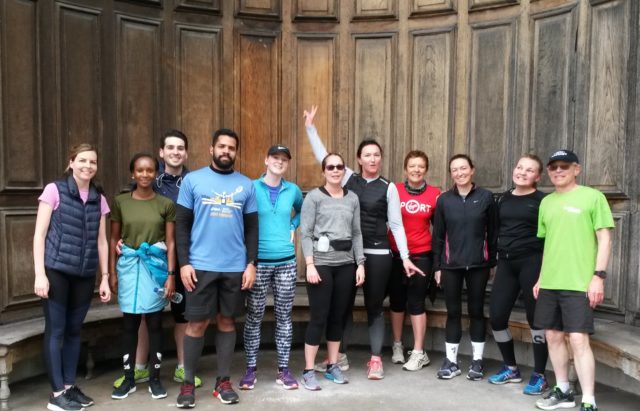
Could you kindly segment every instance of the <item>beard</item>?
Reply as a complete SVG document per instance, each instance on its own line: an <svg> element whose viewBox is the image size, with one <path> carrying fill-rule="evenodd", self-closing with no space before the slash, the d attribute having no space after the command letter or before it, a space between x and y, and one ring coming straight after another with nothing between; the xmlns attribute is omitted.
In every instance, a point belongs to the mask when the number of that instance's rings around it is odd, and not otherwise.
<svg viewBox="0 0 640 411"><path fill-rule="evenodd" d="M232 169L234 164L235 158L228 156L224 158L218 157L214 155L213 157L212 155L212 160L217 167L222 170L227 170Z"/></svg>

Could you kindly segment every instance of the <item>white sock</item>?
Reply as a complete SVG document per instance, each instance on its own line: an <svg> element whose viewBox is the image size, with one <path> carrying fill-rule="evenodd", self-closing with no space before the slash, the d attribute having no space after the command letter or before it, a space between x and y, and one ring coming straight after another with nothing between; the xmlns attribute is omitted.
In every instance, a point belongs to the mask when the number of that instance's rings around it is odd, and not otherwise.
<svg viewBox="0 0 640 411"><path fill-rule="evenodd" d="M184 364L177 364L176 367L178 369L184 368Z"/></svg>
<svg viewBox="0 0 640 411"><path fill-rule="evenodd" d="M445 343L446 349L446 356L449 361L453 363L457 363L457 356L459 344L449 343Z"/></svg>
<svg viewBox="0 0 640 411"><path fill-rule="evenodd" d="M402 346L402 342L400 341L394 341L393 344L395 346Z"/></svg>
<svg viewBox="0 0 640 411"><path fill-rule="evenodd" d="M475 342L471 342L472 346L473 356L473 360L482 360L485 344L484 342Z"/></svg>
<svg viewBox="0 0 640 411"><path fill-rule="evenodd" d="M412 350L412 353L418 354L422 354L425 352L422 350L414 350L416 349Z"/></svg>
<svg viewBox="0 0 640 411"><path fill-rule="evenodd" d="M556 385L563 393L567 393L569 391L570 387L570 385L568 381L558 381L557 380Z"/></svg>
<svg viewBox="0 0 640 411"><path fill-rule="evenodd" d="M581 402L585 403L592 404L594 408L596 408L595 397L591 395L592 396L583 395L581 401Z"/></svg>
<svg viewBox="0 0 640 411"><path fill-rule="evenodd" d="M145 370L147 369L147 365L146 363L140 364L136 363L135 365L135 369L138 370Z"/></svg>

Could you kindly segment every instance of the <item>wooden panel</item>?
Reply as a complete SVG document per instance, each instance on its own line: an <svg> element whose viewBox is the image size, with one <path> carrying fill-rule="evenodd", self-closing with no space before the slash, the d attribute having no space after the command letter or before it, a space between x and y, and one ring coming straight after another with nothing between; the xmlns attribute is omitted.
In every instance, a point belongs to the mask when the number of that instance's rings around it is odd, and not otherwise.
<svg viewBox="0 0 640 411"><path fill-rule="evenodd" d="M215 14L221 14L220 0L177 0L176 10L181 11L209 12Z"/></svg>
<svg viewBox="0 0 640 411"><path fill-rule="evenodd" d="M398 19L397 8L397 0L355 0L354 20L387 19Z"/></svg>
<svg viewBox="0 0 640 411"><path fill-rule="evenodd" d="M87 142L102 146L103 139L102 86L102 69L103 65L101 48L102 24L100 10L74 7L57 2L56 6L57 18L57 28L54 35L57 53L56 70L59 85L58 104L60 146L61 170L66 167L64 159L68 148L76 144Z"/></svg>
<svg viewBox="0 0 640 411"><path fill-rule="evenodd" d="M395 72L394 68L397 56L395 35L386 33L374 36L358 35L354 36L355 65L353 66L354 108L354 125L350 140L352 144L352 164L357 171L356 150L359 142L368 138L374 138L381 144L386 154L382 169L382 175L391 176L390 170L394 170L392 162L392 136L394 136L394 114L391 107L395 107L393 91L396 87Z"/></svg>
<svg viewBox="0 0 640 411"><path fill-rule="evenodd" d="M544 158L556 149L564 147L572 147L574 113L573 96L575 92L574 74L576 61L575 48L577 19L575 6L567 9L532 16L533 42L532 46L531 97L529 135L529 150L538 154ZM550 182L545 172L541 186L548 187Z"/></svg>
<svg viewBox="0 0 640 411"><path fill-rule="evenodd" d="M475 11L476 10L514 5L518 5L520 2L520 0L469 0L469 10Z"/></svg>
<svg viewBox="0 0 640 411"><path fill-rule="evenodd" d="M191 26L176 25L176 33L177 77L176 81L177 89L176 107L178 126L189 138L189 163L193 169L211 163L211 158L209 152L212 131L218 128L222 121L221 82L221 30Z"/></svg>
<svg viewBox="0 0 640 411"><path fill-rule="evenodd" d="M628 106L628 70L630 27L630 1L613 1L596 6L592 9L591 26L590 65L588 119L588 126L584 167L586 183L608 193L624 193L626 185L625 161L627 112Z"/></svg>
<svg viewBox="0 0 640 411"><path fill-rule="evenodd" d="M412 33L411 43L412 59L411 57L410 116L409 124L411 140L409 148L423 150L429 157L430 163L428 180L430 184L440 187L445 187L448 174L448 163L450 142L452 137L453 101L454 95L452 91L455 59L454 51L455 39L455 32L453 28L449 28L444 31L417 31Z"/></svg>
<svg viewBox="0 0 640 411"><path fill-rule="evenodd" d="M240 17L248 17L262 19L277 20L281 19L281 0L236 0L236 14Z"/></svg>
<svg viewBox="0 0 640 411"><path fill-rule="evenodd" d="M37 300L33 292L34 271L32 245L35 226L36 208L18 209L0 209L0 236L4 239L0 244L0 283L1 287L0 296L0 312L6 307L27 301Z"/></svg>
<svg viewBox="0 0 640 411"><path fill-rule="evenodd" d="M628 244L628 227L630 223L630 216L628 212L614 212L613 215L615 224L615 228L612 232L612 251L607 269L608 276L605 282L605 298L603 304L598 308L624 313L625 309L626 273L622 271L625 264Z"/></svg>
<svg viewBox="0 0 640 411"><path fill-rule="evenodd" d="M328 151L332 151L336 146L332 140L336 132L336 125L334 121L336 84L336 36L310 37L299 36L295 38L294 49L296 56L295 64L296 94L296 113L301 113L315 103L319 108L314 122ZM315 161L311 161L314 156L306 134L304 123L296 114L295 131L295 170L294 175L299 186L305 191L323 184L320 165Z"/></svg>
<svg viewBox="0 0 640 411"><path fill-rule="evenodd" d="M417 17L448 13L455 13L457 9L457 0L412 0L411 4L410 17Z"/></svg>
<svg viewBox="0 0 640 411"><path fill-rule="evenodd" d="M488 25L472 25L470 100L469 136L469 151L472 157L478 160L475 176L475 181L480 185L496 191L505 189L511 182L507 177L510 173L510 168L503 165L511 163L508 153L510 136L513 125L512 112L514 92L513 84L515 29L516 23L512 21Z"/></svg>
<svg viewBox="0 0 640 411"><path fill-rule="evenodd" d="M327 20L338 21L338 0L293 0L293 12L294 20Z"/></svg>
<svg viewBox="0 0 640 411"><path fill-rule="evenodd" d="M0 154L2 161L0 168L0 191L41 188L43 184L41 118L40 108L41 100L39 85L39 59L38 18L37 5L34 1L8 0L2 3L2 18L3 22L0 26L1 73L2 119Z"/></svg>
<svg viewBox="0 0 640 411"><path fill-rule="evenodd" d="M240 155L238 161L238 167L246 174L252 178L258 178L264 170L264 158L269 147L278 142L281 137L279 123L280 96L279 73L280 68L279 55L280 40L275 33L238 33L236 44L236 91L237 95L235 101L237 125L236 130L240 137Z"/></svg>
<svg viewBox="0 0 640 411"><path fill-rule="evenodd" d="M131 156L137 152L155 152L157 139L160 134L160 106L161 96L160 92L161 76L161 22L147 19L140 19L116 14L116 111L118 147L118 173L122 188L128 185L130 176L128 167Z"/></svg>

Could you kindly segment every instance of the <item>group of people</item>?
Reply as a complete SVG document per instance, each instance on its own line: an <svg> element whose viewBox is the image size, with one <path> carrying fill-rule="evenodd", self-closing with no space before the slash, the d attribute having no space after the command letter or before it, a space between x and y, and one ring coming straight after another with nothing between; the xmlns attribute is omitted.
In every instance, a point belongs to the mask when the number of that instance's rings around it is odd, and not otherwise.
<svg viewBox="0 0 640 411"><path fill-rule="evenodd" d="M316 159L320 162L324 183L304 196L297 185L284 179L292 154L284 144L270 147L265 157L265 174L253 181L233 169L240 139L232 129L220 129L213 133L210 166L187 172L188 138L178 130L170 130L161 138L158 161L152 154L136 153L129 162L133 188L115 198L110 208L96 181L98 154L94 147L84 143L71 149L66 176L46 186L40 198L34 239L35 293L42 298L45 320L44 355L52 390L47 409L79 411L94 403L76 384L76 371L80 350L80 330L93 296L96 270L101 269L100 300L107 303L116 292L123 315L123 375L114 382L113 399L124 399L145 381L154 400L168 396L159 378L162 362L162 313L169 300L176 325L174 331L178 362L172 379L182 384L175 404L179 409L195 407L195 389L203 383L196 373L210 321L215 318L217 373L213 395L227 405L240 401L229 377L236 340L235 317L246 314L243 339L247 366L238 388L251 391L257 382L257 362L268 290L273 289L277 359L276 382L285 389L297 389L300 384L288 366L293 332L292 313L297 274L294 234L298 228L305 267L310 316L304 339L304 367L300 383L306 390L321 390L317 372L336 384L347 384L348 357L346 353L353 323L352 312L358 286L363 288L371 355L367 365L367 377L372 380L384 379L382 352L386 333L383 301L389 296L393 343L391 360L409 371L417 371L431 363L424 348L427 325L425 299L434 298L437 285L442 288L447 311L444 361L436 375L444 381L462 374L457 355L462 335L462 297L465 284L472 355L466 377L474 382L484 377L483 358L486 330L483 310L487 283L494 274L490 303L490 323L505 364L501 370L487 379L495 385L522 381L507 321L518 297L522 295L533 340L534 369L524 394L545 394L535 405L544 410L576 406L568 381L569 352L564 339L568 335L583 393L581 410L595 410L593 357L589 345L589 334L593 333L593 310L602 300L611 241L612 216L605 197L597 190L576 184L581 168L578 157L568 149L555 152L548 160L547 171L556 191L546 196L536 188L545 168L537 155L522 155L513 172L513 188L498 197L472 182L476 167L469 155L457 154L448 161L453 187L444 192L426 182L430 159L423 151L411 150L404 159L405 181L393 183L380 176L383 148L374 140L363 140L357 148L358 173L347 167L341 154L327 152L313 123L318 107L304 112L306 130ZM407 310L413 331L413 349L405 353L401 335ZM556 374L556 384L550 391L544 374L548 356ZM323 334L328 348L325 360L315 363ZM107 240L106 215L111 214L110 241Z"/></svg>

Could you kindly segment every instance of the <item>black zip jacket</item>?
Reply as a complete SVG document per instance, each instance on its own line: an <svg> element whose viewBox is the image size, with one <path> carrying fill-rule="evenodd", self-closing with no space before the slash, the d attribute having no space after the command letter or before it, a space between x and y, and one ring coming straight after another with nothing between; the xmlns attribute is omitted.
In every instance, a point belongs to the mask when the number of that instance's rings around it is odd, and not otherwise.
<svg viewBox="0 0 640 411"><path fill-rule="evenodd" d="M434 260L434 271L445 269L465 269L485 267L492 267L496 266L498 226L497 206L490 191L474 186L465 198L461 197L456 186L440 195L437 201L434 219L432 244Z"/></svg>

